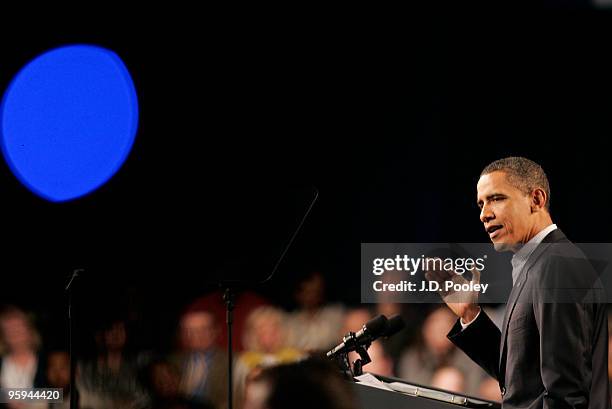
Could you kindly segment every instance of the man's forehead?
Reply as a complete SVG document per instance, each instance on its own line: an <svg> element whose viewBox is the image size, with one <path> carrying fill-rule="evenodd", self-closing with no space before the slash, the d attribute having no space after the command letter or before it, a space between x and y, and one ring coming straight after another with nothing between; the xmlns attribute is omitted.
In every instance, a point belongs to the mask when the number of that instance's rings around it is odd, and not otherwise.
<svg viewBox="0 0 612 409"><path fill-rule="evenodd" d="M209 323L215 319L212 314L206 311L197 311L195 312L190 312L184 315L181 320L181 324L185 326L189 326L200 325L204 324L205 325Z"/></svg>
<svg viewBox="0 0 612 409"><path fill-rule="evenodd" d="M496 171L481 176L477 184L477 196L486 195L493 193L498 193L506 191L512 187L508 182L505 172L500 171Z"/></svg>

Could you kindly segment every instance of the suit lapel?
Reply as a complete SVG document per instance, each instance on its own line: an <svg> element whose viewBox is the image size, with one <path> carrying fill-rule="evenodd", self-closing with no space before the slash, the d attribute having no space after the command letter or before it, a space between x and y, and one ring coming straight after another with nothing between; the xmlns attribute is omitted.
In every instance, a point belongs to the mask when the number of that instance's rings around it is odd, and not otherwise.
<svg viewBox="0 0 612 409"><path fill-rule="evenodd" d="M500 349L500 358L499 365L501 378L505 378L506 343L507 337L507 331L511 316L516 305L518 298L521 293L526 281L526 280L522 278L527 276L527 265L517 278L518 284L513 287L508 300L502 325L502 329Z"/></svg>
<svg viewBox="0 0 612 409"><path fill-rule="evenodd" d="M499 368L500 384L504 385L505 379L506 353L507 331L514 308L527 280L529 271L535 264L538 259L550 245L550 243L554 243L567 241L566 237L560 229L556 229L547 235L539 246L532 253L523 269L517 278L518 284L514 286L510 294L506 309L502 326L502 331L500 347L500 357Z"/></svg>
<svg viewBox="0 0 612 409"><path fill-rule="evenodd" d="M529 271L538 259L551 244L545 243L541 243L533 252L529 257L527 262L517 277L517 282L513 287L508 300L503 322L502 325L502 331L500 347L500 359L499 364L500 372L499 372L502 383L505 378L506 348L507 332L511 317L516 305L516 303L526 283Z"/></svg>

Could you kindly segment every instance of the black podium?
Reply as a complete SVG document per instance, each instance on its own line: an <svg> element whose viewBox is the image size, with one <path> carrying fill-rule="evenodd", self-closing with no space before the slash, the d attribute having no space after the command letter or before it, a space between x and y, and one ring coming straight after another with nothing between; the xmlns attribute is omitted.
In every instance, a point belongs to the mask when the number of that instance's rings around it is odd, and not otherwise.
<svg viewBox="0 0 612 409"><path fill-rule="evenodd" d="M356 382L352 386L361 409L377 409L381 408L390 409L456 409L461 407L468 408L478 408L501 409L501 404L497 402L488 401L430 387L407 383L401 379L384 377L376 375L374 376L385 384L392 384L398 389L403 389L408 392L403 393L395 390L386 390L377 388L369 385Z"/></svg>

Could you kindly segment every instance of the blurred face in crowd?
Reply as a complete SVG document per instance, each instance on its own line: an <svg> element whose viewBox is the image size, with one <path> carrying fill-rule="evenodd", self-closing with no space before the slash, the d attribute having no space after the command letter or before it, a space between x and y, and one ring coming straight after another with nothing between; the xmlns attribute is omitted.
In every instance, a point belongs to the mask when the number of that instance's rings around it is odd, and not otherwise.
<svg viewBox="0 0 612 409"><path fill-rule="evenodd" d="M382 314L388 317L401 313L401 305L395 302L394 303L395 296L392 292L386 291L376 292L376 307L377 313ZM381 278L384 284L398 283L404 280L411 281L410 272L394 270L387 271Z"/></svg>
<svg viewBox="0 0 612 409"><path fill-rule="evenodd" d="M497 251L515 251L537 234L534 217L532 217L532 198L516 187L509 183L506 172L496 171L480 177L477 186L477 203L481 210L480 219Z"/></svg>
<svg viewBox="0 0 612 409"><path fill-rule="evenodd" d="M282 323L279 317L275 316L269 316L268 319L260 319L254 329L256 333L257 340L260 347L263 352L274 352L282 347L283 339L283 332Z"/></svg>
<svg viewBox="0 0 612 409"><path fill-rule="evenodd" d="M429 315L423 325L422 332L426 348L436 355L441 356L448 352L452 348L452 344L445 335L447 331L454 324L455 319L451 311L441 308L440 308Z"/></svg>
<svg viewBox="0 0 612 409"><path fill-rule="evenodd" d="M18 313L5 316L0 322L0 329L2 332L2 338L7 347L11 351L15 351L23 349L33 349L34 345L34 338L30 327L26 317Z"/></svg>
<svg viewBox="0 0 612 409"><path fill-rule="evenodd" d="M389 377L394 376L393 369L393 362L390 357L386 353L382 345L379 341L373 342L368 350L372 362L367 365L367 371L375 374ZM361 357L355 352L349 352L349 361L353 362Z"/></svg>
<svg viewBox="0 0 612 409"><path fill-rule="evenodd" d="M366 322L372 318L370 312L366 309L356 309L347 313L344 320L344 324L339 337L343 336L349 332L356 332L360 330Z"/></svg>
<svg viewBox="0 0 612 409"><path fill-rule="evenodd" d="M180 374L174 367L167 363L157 363L152 366L150 375L153 388L155 391L156 396L163 398L171 398L176 396L179 394Z"/></svg>
<svg viewBox="0 0 612 409"><path fill-rule="evenodd" d="M461 393L465 392L465 382L464 375L457 369L453 367L443 367L436 371L433 376L431 382L434 387L447 390Z"/></svg>
<svg viewBox="0 0 612 409"><path fill-rule="evenodd" d="M67 387L70 383L70 361L69 354L60 350L59 352L53 352L48 355L47 368L47 378L51 387L58 388Z"/></svg>
<svg viewBox="0 0 612 409"><path fill-rule="evenodd" d="M268 407L266 403L270 392L270 386L268 382L262 381L253 381L249 382L246 388L245 393L244 409L265 409Z"/></svg>
<svg viewBox="0 0 612 409"><path fill-rule="evenodd" d="M111 327L104 332L104 341L105 345L108 350L121 350L125 346L127 337L126 332L125 323L121 322L114 322Z"/></svg>
<svg viewBox="0 0 612 409"><path fill-rule="evenodd" d="M324 302L325 283L323 277L320 273L314 273L312 276L300 283L299 287L296 294L296 300L301 307L305 309L313 309L318 307Z"/></svg>
<svg viewBox="0 0 612 409"><path fill-rule="evenodd" d="M190 351L205 351L211 348L215 343L218 332L213 315L207 312L190 312L183 316L180 323L180 337L183 348Z"/></svg>

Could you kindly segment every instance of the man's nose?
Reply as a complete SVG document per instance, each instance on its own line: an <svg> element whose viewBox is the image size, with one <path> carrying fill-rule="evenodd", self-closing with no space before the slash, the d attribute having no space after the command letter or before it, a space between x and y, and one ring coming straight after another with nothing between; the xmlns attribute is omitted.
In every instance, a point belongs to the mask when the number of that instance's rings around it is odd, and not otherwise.
<svg viewBox="0 0 612 409"><path fill-rule="evenodd" d="M480 219L482 223L486 223L491 220L495 218L494 214L488 206L484 205L481 210L480 217Z"/></svg>

